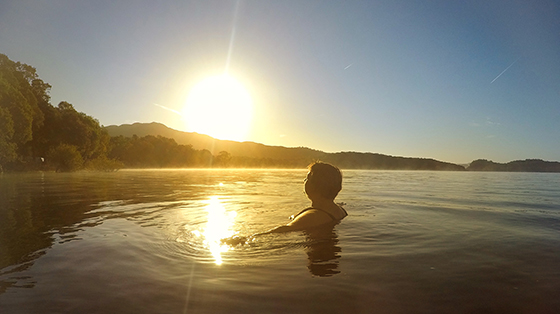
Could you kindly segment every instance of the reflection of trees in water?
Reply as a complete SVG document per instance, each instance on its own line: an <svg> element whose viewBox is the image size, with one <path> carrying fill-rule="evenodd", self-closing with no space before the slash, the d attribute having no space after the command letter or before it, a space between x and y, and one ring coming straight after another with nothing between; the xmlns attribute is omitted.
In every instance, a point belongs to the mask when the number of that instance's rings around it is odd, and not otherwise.
<svg viewBox="0 0 560 314"><path fill-rule="evenodd" d="M50 248L56 243L60 244L74 240L79 240L78 232L88 227L97 226L108 216L106 212L92 213L102 201L124 199L132 195L126 195L122 189L115 189L124 182L118 182L116 173L99 175L74 173L74 174L35 173L27 174L3 175L0 180L0 294L10 287L28 287L34 283L17 274L28 269ZM138 192L132 187L132 193Z"/></svg>
<svg viewBox="0 0 560 314"><path fill-rule="evenodd" d="M182 202L186 200L207 199L207 194L213 194L220 189L219 183L232 184L239 182L258 182L263 178L250 173L194 171L180 172L137 171L139 172L93 173L42 173L8 175L4 174L0 176L0 294L10 287L26 287L34 283L17 274L27 270L53 245L79 239L79 232L89 227L97 226L107 219L120 218L131 220L143 226L161 225L166 222L159 217L162 211L177 207L176 202ZM164 177L166 184L161 184Z"/></svg>
<svg viewBox="0 0 560 314"><path fill-rule="evenodd" d="M87 189L87 193L82 193L83 197L75 198L70 202L60 193L68 192L57 190L57 186L48 186L43 176L33 180L28 180L6 176L0 182L0 191L2 195L0 202L0 275L4 277L16 273L21 272L31 267L36 259L43 255L55 242L54 233L59 235L60 242L66 242L75 239L75 233L84 227L84 214L91 209L90 200L95 194L101 192L99 189ZM33 282L26 282L25 278L15 277L19 280L8 279L0 281L0 294L10 287L33 287ZM69 182L69 187L75 182Z"/></svg>
<svg viewBox="0 0 560 314"><path fill-rule="evenodd" d="M74 239L76 232L87 225L92 225L92 221L84 222L87 217L85 213L92 209L92 199L99 199L107 191L101 186L83 186L78 177L70 178L63 186L50 181L43 176L29 180L29 176L24 179L13 177L4 177L0 182L0 190L2 194L0 201L0 253L0 269L12 265L29 263L41 256L44 251L52 246L55 241L54 234L58 234L61 243Z"/></svg>
<svg viewBox="0 0 560 314"><path fill-rule="evenodd" d="M308 269L313 275L323 277L330 277L341 272L338 270L341 248L337 245L339 241L338 237L334 229L335 223L327 226L309 231L305 232L308 239L306 247L306 252L308 256Z"/></svg>

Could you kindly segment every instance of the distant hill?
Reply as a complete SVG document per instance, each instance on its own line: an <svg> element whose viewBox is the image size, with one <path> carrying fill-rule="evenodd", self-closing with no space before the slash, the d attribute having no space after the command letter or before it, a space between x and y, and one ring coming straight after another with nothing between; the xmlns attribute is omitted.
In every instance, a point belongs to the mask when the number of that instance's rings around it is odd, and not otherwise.
<svg viewBox="0 0 560 314"><path fill-rule="evenodd" d="M375 153L349 152L341 152L337 153L324 153L321 160L335 164L341 168L352 169L365 169L388 170L432 170L455 171L465 171L464 167L459 165L440 161L432 159L422 158L403 157L391 156Z"/></svg>
<svg viewBox="0 0 560 314"><path fill-rule="evenodd" d="M302 147L296 148L288 148L280 146L269 146L262 144L251 142L240 142L215 139L207 135L191 132L185 132L172 129L160 123L153 122L151 123L143 123L125 124L118 126L113 125L105 127L110 136L118 136L131 137L134 135L141 137L149 135L166 137L174 139L178 144L185 145L192 145L193 148L199 150L205 149L209 151L214 155L218 155L222 151L226 151L235 156L244 156L254 158L293 159L302 159L317 158L325 153L320 151Z"/></svg>
<svg viewBox="0 0 560 314"><path fill-rule="evenodd" d="M491 161L483 159L479 159L472 162L467 168L467 170L472 171L492 171L515 172L560 172L560 162L544 161L539 159L535 159L519 160L506 163L498 163Z"/></svg>
<svg viewBox="0 0 560 314"><path fill-rule="evenodd" d="M333 163L341 168L350 169L380 169L403 170L441 170L464 171L465 167L451 163L443 162L432 159L401 157L397 157L373 153L348 152L328 153L304 147L291 148L279 146L272 146L251 142L241 142L222 140L218 140L206 135L189 132L184 132L172 129L160 123L138 123L115 126L114 125L105 127L111 137L118 136L131 137L135 135L141 137L149 135L166 137L174 139L178 144L189 145L198 150L206 149L214 155L218 155L222 151L227 151L233 156L264 159L281 160L288 164L304 167L315 159Z"/></svg>

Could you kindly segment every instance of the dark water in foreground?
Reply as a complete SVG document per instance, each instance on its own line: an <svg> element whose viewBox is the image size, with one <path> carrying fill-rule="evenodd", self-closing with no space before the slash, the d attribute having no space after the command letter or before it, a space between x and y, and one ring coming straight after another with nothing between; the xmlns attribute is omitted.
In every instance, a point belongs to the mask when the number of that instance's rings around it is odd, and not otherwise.
<svg viewBox="0 0 560 314"><path fill-rule="evenodd" d="M560 313L560 174L345 171L344 188L338 199L351 215L333 229L317 234L268 235L235 247L222 246L218 240L236 234L251 234L288 221L287 217L308 205L301 186L306 171L266 170L148 170L99 173L0 175L0 313L414 313Z"/></svg>

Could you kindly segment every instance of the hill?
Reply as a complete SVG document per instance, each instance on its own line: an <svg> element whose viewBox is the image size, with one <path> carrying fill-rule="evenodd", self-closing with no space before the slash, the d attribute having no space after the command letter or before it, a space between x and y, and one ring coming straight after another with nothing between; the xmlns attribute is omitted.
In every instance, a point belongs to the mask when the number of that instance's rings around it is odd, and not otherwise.
<svg viewBox="0 0 560 314"><path fill-rule="evenodd" d="M223 151L229 152L232 156L283 161L288 165L296 165L300 167L304 167L315 159L333 163L342 168L351 169L380 169L403 170L441 170L464 171L464 166L438 161L433 159L400 157L391 156L373 153L348 152L328 153L304 147L293 148L278 146L272 146L251 142L241 142L222 140L218 140L206 135L189 132L184 132L172 129L162 124L153 122L154 123L138 123L115 126L114 125L105 127L110 136L116 136L131 137L135 135L141 137L150 135L155 136L160 136L173 139L180 145L190 145L195 149L200 150L205 149L216 155Z"/></svg>
<svg viewBox="0 0 560 314"><path fill-rule="evenodd" d="M134 135L141 137L149 135L158 136L174 139L178 144L185 145L190 145L195 149L200 150L205 149L209 151L214 155L218 155L222 151L226 151L235 156L258 158L286 159L317 158L323 153L320 151L302 147L296 148L288 148L280 146L269 146L262 144L251 142L240 142L215 139L207 135L191 132L185 132L172 129L160 123L153 122L151 123L142 123L126 124L118 126L109 126L105 127L110 136L118 136L131 137Z"/></svg>
<svg viewBox="0 0 560 314"><path fill-rule="evenodd" d="M506 163L498 163L491 161L483 159L479 159L472 162L467 168L467 170L472 171L491 171L514 172L560 172L560 162L545 161L538 159L533 159L519 160Z"/></svg>

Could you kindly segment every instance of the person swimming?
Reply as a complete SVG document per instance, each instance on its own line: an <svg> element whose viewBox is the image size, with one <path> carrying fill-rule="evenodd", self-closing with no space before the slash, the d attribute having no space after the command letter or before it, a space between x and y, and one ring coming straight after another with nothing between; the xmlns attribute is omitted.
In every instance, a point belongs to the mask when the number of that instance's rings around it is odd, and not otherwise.
<svg viewBox="0 0 560 314"><path fill-rule="evenodd" d="M311 201L311 206L301 211L297 214L291 217L292 221L289 223L269 230L263 233L277 233L306 230L330 223L338 223L348 215L345 209L335 203L334 200L342 188L342 173L338 168L330 164L322 162L315 162L308 167L309 171L304 182L304 190L307 196Z"/></svg>
<svg viewBox="0 0 560 314"><path fill-rule="evenodd" d="M251 236L252 237L273 233L281 233L297 231L304 231L330 225L334 226L348 215L345 209L335 203L334 200L342 188L342 173L338 168L328 163L320 162L314 162L308 168L308 173L304 181L304 191L311 202L311 206L290 217L291 222ZM247 237L234 236L228 239L223 239L222 242L233 245L247 242Z"/></svg>

